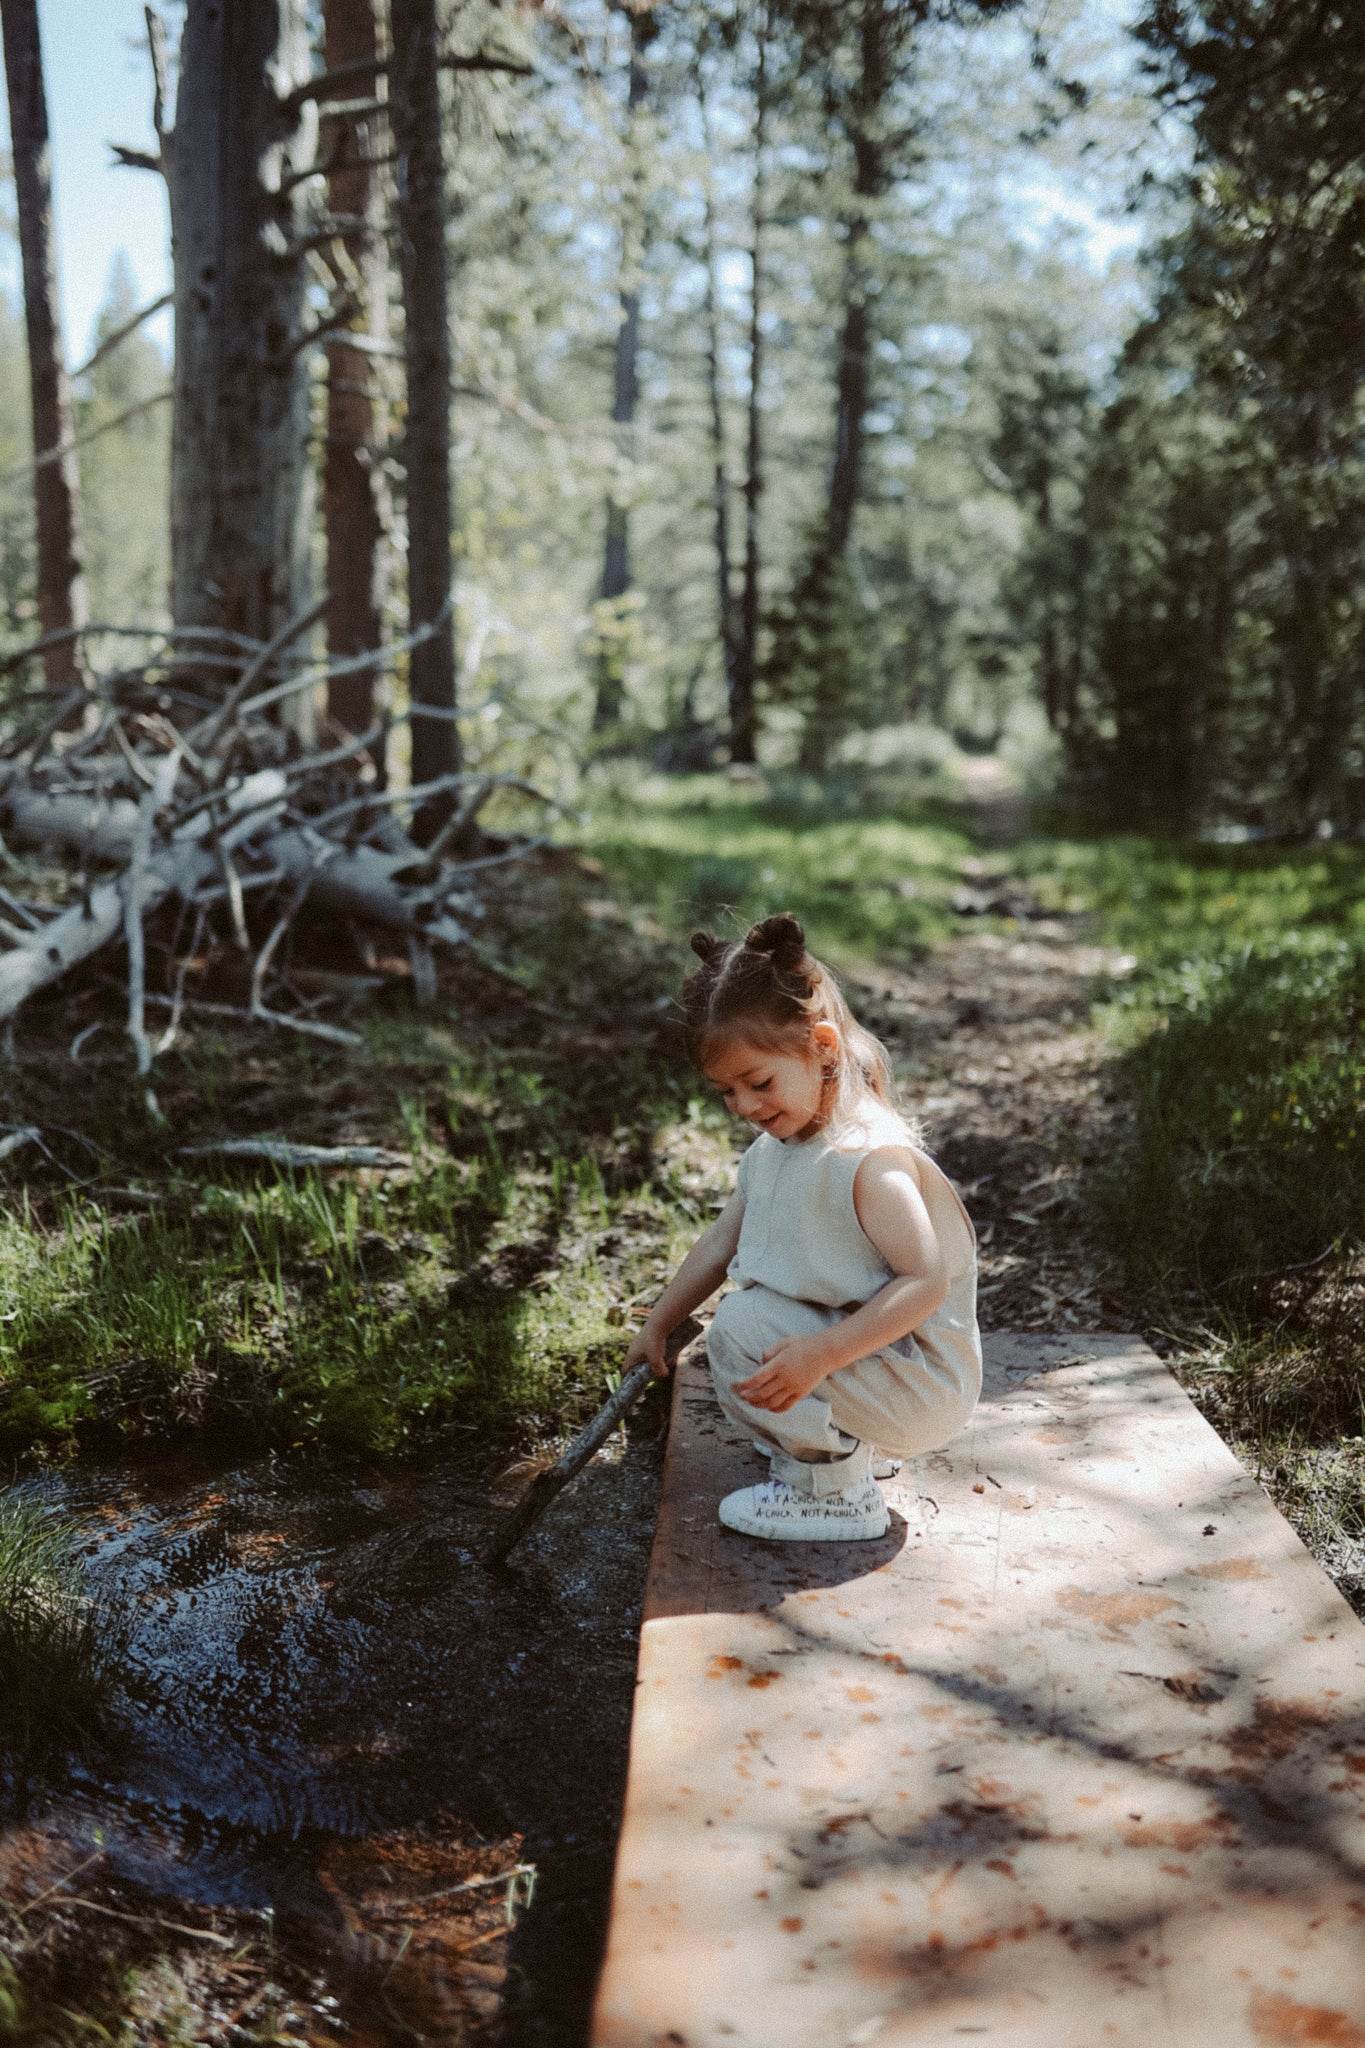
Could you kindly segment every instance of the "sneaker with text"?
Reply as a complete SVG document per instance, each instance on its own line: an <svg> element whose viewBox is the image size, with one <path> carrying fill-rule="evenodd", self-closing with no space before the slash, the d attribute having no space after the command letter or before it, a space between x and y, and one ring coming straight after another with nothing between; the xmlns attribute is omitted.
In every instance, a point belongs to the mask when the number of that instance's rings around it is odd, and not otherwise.
<svg viewBox="0 0 1365 2048"><path fill-rule="evenodd" d="M783 1480L773 1479L732 1492L720 1502L719 1519L730 1530L771 1541L854 1541L874 1539L884 1535L889 1525L889 1509L877 1485L870 1479L857 1486L820 1497L799 1493Z"/></svg>

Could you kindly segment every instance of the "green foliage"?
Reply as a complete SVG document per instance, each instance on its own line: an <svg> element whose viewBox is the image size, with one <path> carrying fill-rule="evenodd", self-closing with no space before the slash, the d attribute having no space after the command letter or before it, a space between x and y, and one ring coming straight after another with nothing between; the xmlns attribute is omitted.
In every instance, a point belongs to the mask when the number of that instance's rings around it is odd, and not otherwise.
<svg viewBox="0 0 1365 2048"><path fill-rule="evenodd" d="M1138 1283L1162 1295L1190 1291L1230 1308L1264 1297L1266 1284L1337 1251L1355 1252L1365 1236L1365 941L1289 934L1257 949L1197 959L1159 976L1142 994L1149 1027L1123 1057L1120 1073L1133 1101L1133 1141L1096 1183L1100 1220Z"/></svg>
<svg viewBox="0 0 1365 2048"><path fill-rule="evenodd" d="M119 623L158 624L166 619L169 587L168 504L171 407L160 404L89 441L80 451L83 538L93 618ZM78 401L78 433L101 428L167 387L169 372L155 343L140 329L127 338L88 376ZM139 296L127 261L120 252L114 260L94 336L96 348L137 310Z"/></svg>
<svg viewBox="0 0 1365 2048"><path fill-rule="evenodd" d="M1195 163L1184 190L1185 216L1158 253L1156 304L1129 339L1083 464L1084 544L1079 559L1037 560L1048 610L1070 605L1079 620L1070 690L1044 692L1078 780L1106 820L1186 830L1213 819L1303 833L1325 822L1348 831L1365 823L1365 703L1358 685L1364 636L1365 467L1360 458L1362 296L1356 247L1365 210L1365 156L1355 115L1365 74L1365 39L1355 10L1317 9L1293 0L1152 0L1139 24L1153 82L1191 120Z"/></svg>
<svg viewBox="0 0 1365 2048"><path fill-rule="evenodd" d="M771 649L765 671L766 692L772 701L795 709L801 719L797 766L816 776L826 772L839 741L855 729L875 723L883 682L881 654L873 609L848 556L832 554L818 533L788 598L775 614Z"/></svg>
<svg viewBox="0 0 1365 2048"><path fill-rule="evenodd" d="M76 1534L32 1499L12 1491L0 1493L0 1761L8 1771L26 1771L89 1744L117 1683L122 1653L122 1632L110 1609L87 1595L78 1559ZM0 2002L0 2038L4 2027L4 2006Z"/></svg>

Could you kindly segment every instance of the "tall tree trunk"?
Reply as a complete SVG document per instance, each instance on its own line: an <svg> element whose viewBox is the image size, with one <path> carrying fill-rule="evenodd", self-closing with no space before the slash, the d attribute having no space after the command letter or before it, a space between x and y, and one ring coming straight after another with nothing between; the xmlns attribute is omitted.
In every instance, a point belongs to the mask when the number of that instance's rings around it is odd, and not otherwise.
<svg viewBox="0 0 1365 2048"><path fill-rule="evenodd" d="M702 132L704 171L704 225L706 366L713 464L713 511L716 559L717 621L732 732L736 723L738 646L731 572L729 483L721 367L722 347L714 186L710 171L712 140L709 108L704 79L698 75L698 96Z"/></svg>
<svg viewBox="0 0 1365 2048"><path fill-rule="evenodd" d="M306 230L301 172L315 157L316 118L309 103L290 96L311 72L306 0L189 0L181 42L175 131L162 142L170 199L175 298L175 352L171 515L173 611L179 625L219 626L266 641L304 605L309 583L309 378L303 332L305 304L300 244Z"/></svg>
<svg viewBox="0 0 1365 2048"><path fill-rule="evenodd" d="M757 733L756 697L761 601L760 513L763 488L763 420L762 416L764 249L766 222L766 158L769 87L767 64L770 12L766 3L756 11L755 31L757 39L754 79L753 165L751 184L751 284L748 329L748 372L744 566L740 622L731 709L731 759L736 762L754 763Z"/></svg>
<svg viewBox="0 0 1365 2048"><path fill-rule="evenodd" d="M459 768L461 746L455 721L456 673L452 608L451 357L447 279L445 183L438 64L436 0L391 0L390 119L395 151L398 243L405 321L407 412L404 446L406 472L408 605L412 631L439 621L438 631L411 652L409 674L413 706L430 706L443 716L413 718L412 773L414 782L425 782ZM449 813L452 799L426 805L415 826L419 837L430 838Z"/></svg>
<svg viewBox="0 0 1365 2048"><path fill-rule="evenodd" d="M628 183L623 210L620 300L620 316L614 349L612 418L619 471L628 476L634 452L634 426L638 400L638 360L640 325L640 275L644 244L643 165L639 128L649 86L644 53L656 30L648 10L640 7L631 13L627 124ZM619 601L630 589L629 510L619 491L620 477L607 496L604 563L599 595L603 602ZM624 680L619 655L611 649L599 663L593 724L599 730L616 722L623 708Z"/></svg>
<svg viewBox="0 0 1365 2048"><path fill-rule="evenodd" d="M866 0L859 26L859 72L853 91L848 124L853 153L853 190L844 228L843 316L838 347L834 449L828 498L827 547L836 558L847 553L862 484L865 419L870 406L873 331L872 296L874 290L872 221L876 205L885 195L889 182L887 154L882 138L887 98L894 83L896 22L891 18L887 0Z"/></svg>
<svg viewBox="0 0 1365 2048"><path fill-rule="evenodd" d="M0 8L17 201L28 348L35 475L38 613L44 635L84 625L88 619L87 596L79 550L79 480L76 454L69 447L74 429L72 397L65 365L58 294L52 196L51 153L36 0L4 0ZM43 664L48 689L65 692L84 680L84 660L78 639L47 649ZM54 460L51 450L67 450Z"/></svg>
<svg viewBox="0 0 1365 2048"><path fill-rule="evenodd" d="M327 347L327 434L322 478L329 601L326 617L329 656L335 659L361 654L381 643L385 528L382 469L374 458L380 425L374 392L375 362L371 354L345 336L337 336ZM379 115L372 113L327 117L328 201L332 214L349 223L339 238L338 288L350 305L350 328L379 344L386 340L387 312L385 245L374 160L379 156ZM326 69L375 60L380 54L374 0L326 0L324 58ZM370 728L374 707L374 671L367 670L329 683L328 712L347 730L357 734Z"/></svg>

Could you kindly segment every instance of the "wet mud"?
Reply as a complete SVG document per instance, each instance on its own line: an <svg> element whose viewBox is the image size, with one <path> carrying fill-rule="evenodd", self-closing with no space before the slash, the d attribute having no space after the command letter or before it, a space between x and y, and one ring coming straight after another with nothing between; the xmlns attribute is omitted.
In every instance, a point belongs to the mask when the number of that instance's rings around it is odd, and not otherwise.
<svg viewBox="0 0 1365 2048"><path fill-rule="evenodd" d="M310 1458L233 1465L88 1466L34 1482L44 1497L87 1529L90 1580L133 1613L126 1684L107 1746L0 1833L0 1894L21 1910L58 1882L33 1925L84 1895L78 1928L186 1925L204 1929L195 1967L213 1977L205 1942L267 1931L292 1959L294 2029L310 2040L460 2041L491 2027L508 2043L580 2043L601 1945L626 1758L642 1589L658 1498L664 1402L654 1397L628 1443L617 1437L496 1575L477 1562L480 1545L530 1472L473 1452L421 1473L331 1469ZM196 2001L199 2041L244 2039L220 1985ZM150 2021L131 2038L160 2039ZM71 1886L57 1881L91 1858Z"/></svg>

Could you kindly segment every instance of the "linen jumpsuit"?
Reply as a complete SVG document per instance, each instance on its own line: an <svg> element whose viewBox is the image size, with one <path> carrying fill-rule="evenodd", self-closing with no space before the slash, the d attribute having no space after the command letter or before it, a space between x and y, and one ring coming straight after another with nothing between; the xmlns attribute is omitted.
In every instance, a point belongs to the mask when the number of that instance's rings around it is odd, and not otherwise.
<svg viewBox="0 0 1365 2048"><path fill-rule="evenodd" d="M737 1178L744 1209L738 1247L727 1271L738 1287L722 1297L710 1331L707 1353L722 1410L772 1452L772 1475L808 1496L823 1497L865 1481L872 1449L910 1459L942 1446L966 1424L980 1395L982 1371L976 1312L976 1245L972 1224L954 1188L894 1111L871 1102L853 1125L800 1142L761 1134L742 1157ZM918 1184L949 1273L948 1297L913 1333L833 1373L781 1415L748 1405L734 1389L757 1370L765 1350L786 1338L810 1335L832 1326L880 1290L892 1276L891 1269L860 1227L853 1199L857 1170L869 1153L891 1146L914 1151Z"/></svg>

